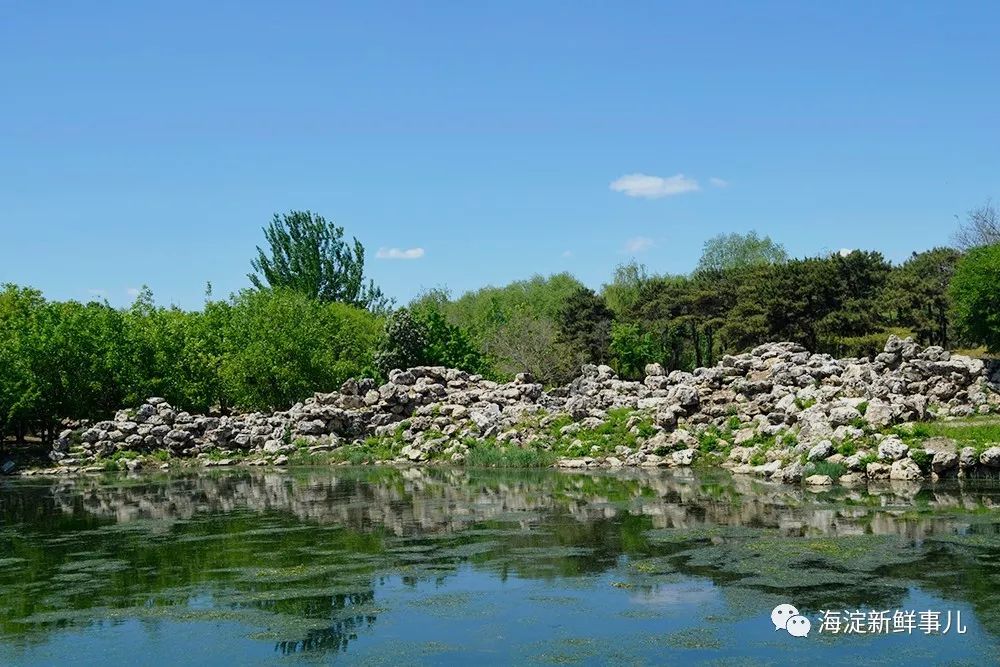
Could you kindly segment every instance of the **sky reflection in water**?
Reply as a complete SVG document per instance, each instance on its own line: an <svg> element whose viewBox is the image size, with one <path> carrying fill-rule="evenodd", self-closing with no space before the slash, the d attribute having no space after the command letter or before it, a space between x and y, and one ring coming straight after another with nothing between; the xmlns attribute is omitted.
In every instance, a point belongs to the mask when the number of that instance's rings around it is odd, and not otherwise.
<svg viewBox="0 0 1000 667"><path fill-rule="evenodd" d="M986 481L925 487L909 484L813 492L715 473L624 471L620 473L506 472L435 469L224 470L156 477L4 480L0 483L0 663L13 665L76 664L184 664L267 664L275 662L462 663L470 661L566 664L694 662L904 664L949 661L956 665L993 663L1000 647L1000 486ZM818 633L820 609L961 610L967 634L850 636ZM814 621L810 636L798 639L772 627L770 609L788 601Z"/></svg>

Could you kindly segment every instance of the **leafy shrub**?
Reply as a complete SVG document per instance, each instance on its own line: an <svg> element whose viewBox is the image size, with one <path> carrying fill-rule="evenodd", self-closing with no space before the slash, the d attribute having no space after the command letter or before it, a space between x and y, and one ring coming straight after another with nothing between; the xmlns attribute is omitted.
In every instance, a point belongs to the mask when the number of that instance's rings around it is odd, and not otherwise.
<svg viewBox="0 0 1000 667"><path fill-rule="evenodd" d="M493 440L471 440L466 443L469 449L466 455L464 465L468 467L479 468L535 468L551 466L555 459L555 455L550 452L533 448L522 448L512 445L500 446Z"/></svg>
<svg viewBox="0 0 1000 667"><path fill-rule="evenodd" d="M852 440L846 440L836 446L836 452L846 457L853 455L857 452L857 444Z"/></svg>
<svg viewBox="0 0 1000 667"><path fill-rule="evenodd" d="M1000 245L990 245L971 249L958 263L950 285L950 293L953 300L957 323L962 333L972 342L985 345L991 352L1000 352L1000 290L996 289L1000 282Z"/></svg>
<svg viewBox="0 0 1000 667"><path fill-rule="evenodd" d="M919 466L922 471L926 471L930 470L933 454L924 449L911 449L909 452L909 457Z"/></svg>
<svg viewBox="0 0 1000 667"><path fill-rule="evenodd" d="M826 461L813 462L808 469L808 474L826 475L835 480L839 478L847 472L847 467L840 463L833 463Z"/></svg>

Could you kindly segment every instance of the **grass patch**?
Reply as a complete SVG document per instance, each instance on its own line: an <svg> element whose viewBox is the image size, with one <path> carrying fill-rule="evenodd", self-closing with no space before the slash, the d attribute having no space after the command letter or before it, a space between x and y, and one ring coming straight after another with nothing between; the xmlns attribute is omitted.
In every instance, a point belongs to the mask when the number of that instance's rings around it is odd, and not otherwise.
<svg viewBox="0 0 1000 667"><path fill-rule="evenodd" d="M557 457L553 452L531 448L522 448L511 445L505 446L500 446L493 440L470 440L465 443L469 447L464 463L465 467L482 468L536 468L552 466Z"/></svg>
<svg viewBox="0 0 1000 667"><path fill-rule="evenodd" d="M656 432L650 415L627 408L608 410L607 416L603 423L593 429L583 429L571 435L561 436L557 431L567 424L562 420L558 420L550 426L550 434L554 440L552 451L561 456L579 456L588 455L601 456L613 454L616 447L625 446L635 449L640 438L648 438ZM576 440L580 443L574 446Z"/></svg>
<svg viewBox="0 0 1000 667"><path fill-rule="evenodd" d="M847 440L836 446L836 451L843 456L847 457L855 454L858 450L857 443L852 440Z"/></svg>
<svg viewBox="0 0 1000 667"><path fill-rule="evenodd" d="M912 446L932 437L945 437L955 440L960 447L971 446L979 453L991 446L1000 445L1000 420L995 415L951 421L924 422L895 427L892 432L899 436L903 441Z"/></svg>
<svg viewBox="0 0 1000 667"><path fill-rule="evenodd" d="M703 453L715 453L722 452L726 449L722 435L718 429L714 427L709 427L699 435L699 450Z"/></svg>
<svg viewBox="0 0 1000 667"><path fill-rule="evenodd" d="M833 463L825 461L813 462L809 468L808 475L826 475L835 480L838 479L847 472L846 466L840 463Z"/></svg>
<svg viewBox="0 0 1000 667"><path fill-rule="evenodd" d="M382 461L390 461L396 458L404 445L401 435L403 429L399 428L393 437L382 437L372 436L362 441L350 443L332 451L329 456L331 460L337 462L347 462L354 465L370 464Z"/></svg>
<svg viewBox="0 0 1000 667"><path fill-rule="evenodd" d="M933 455L924 449L911 449L909 452L909 456L918 466L923 472L930 471Z"/></svg>
<svg viewBox="0 0 1000 667"><path fill-rule="evenodd" d="M809 408L815 405L817 401L813 398L802 399L797 397L794 402L796 406L799 410L804 410Z"/></svg>

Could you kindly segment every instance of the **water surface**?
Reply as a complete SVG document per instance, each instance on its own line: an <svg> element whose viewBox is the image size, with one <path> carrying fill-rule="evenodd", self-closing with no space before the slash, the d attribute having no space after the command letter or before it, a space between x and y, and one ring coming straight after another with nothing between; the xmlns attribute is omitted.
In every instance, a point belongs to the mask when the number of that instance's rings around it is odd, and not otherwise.
<svg viewBox="0 0 1000 667"><path fill-rule="evenodd" d="M450 469L336 468L263 471L243 469L157 476L0 480L0 665L103 664L193 665L350 663L707 664L994 664L1000 650L1000 486L984 481L926 486L903 484L814 492L716 473L623 471L618 473L503 472ZM818 632L822 610L873 610L960 612L966 633L831 634ZM769 611L779 603L792 603L814 624L808 638L773 630Z"/></svg>

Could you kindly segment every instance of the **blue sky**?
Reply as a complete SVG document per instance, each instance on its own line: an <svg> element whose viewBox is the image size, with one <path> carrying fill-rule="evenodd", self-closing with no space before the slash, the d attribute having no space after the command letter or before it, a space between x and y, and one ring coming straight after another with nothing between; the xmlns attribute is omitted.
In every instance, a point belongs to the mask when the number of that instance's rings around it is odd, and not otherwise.
<svg viewBox="0 0 1000 667"><path fill-rule="evenodd" d="M437 3L69 2L60 4L0 1L0 281L36 286L52 298L86 299L99 293L118 306L129 301L130 290L147 283L161 302L197 308L208 280L221 295L242 288L263 226L277 210L312 209L344 226L367 246L369 274L402 303L424 287L447 286L455 292L568 269L594 288L609 279L615 265L634 256L655 272L690 272L708 236L752 229L770 235L798 256L855 247L879 250L894 261L949 240L958 215L1000 193L1000 39L1000 3L767 3L455 2Z"/></svg>

